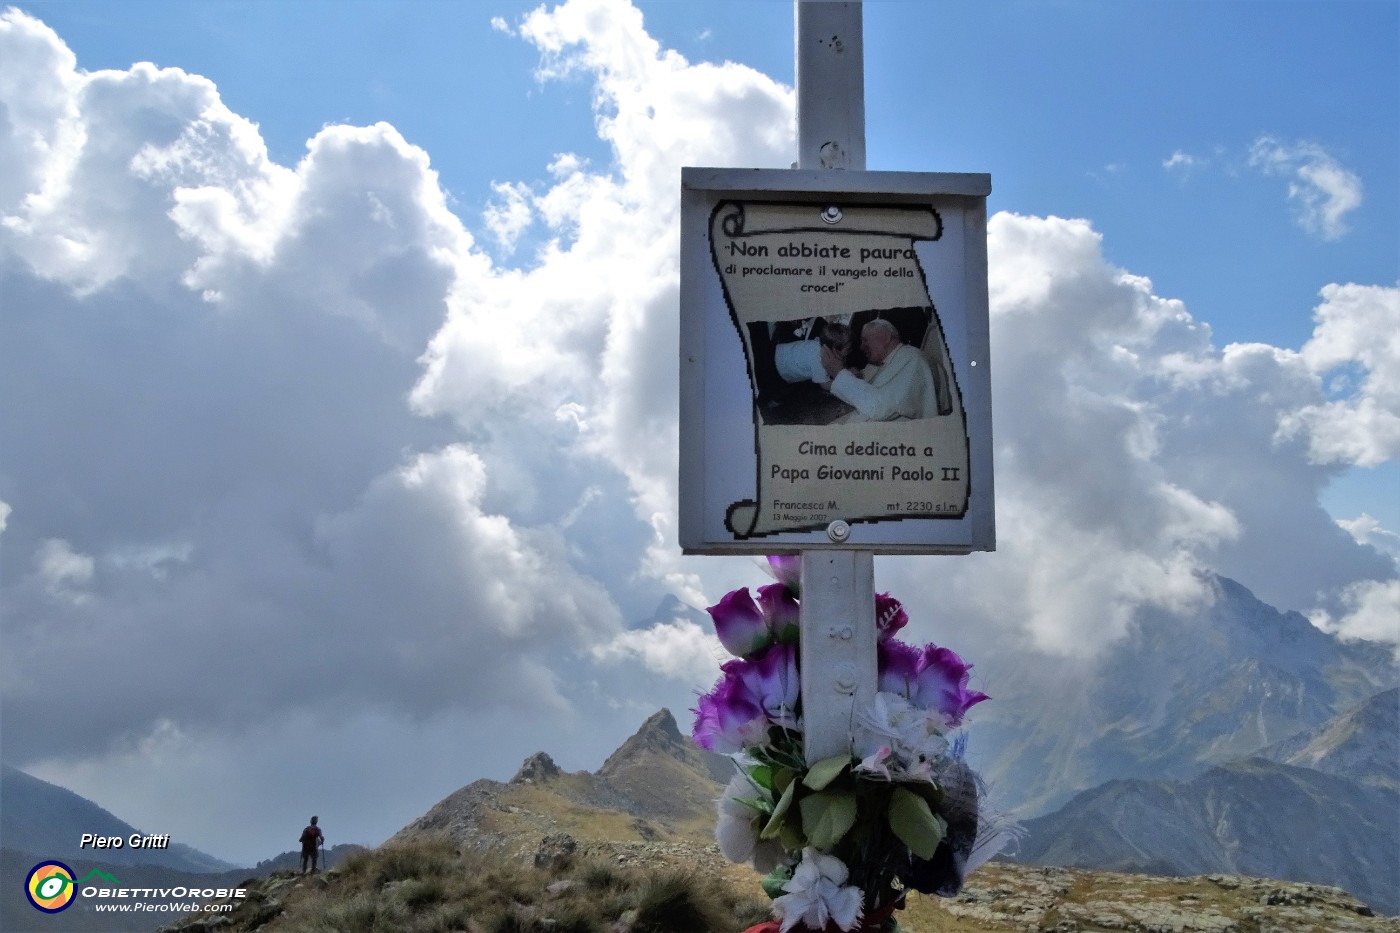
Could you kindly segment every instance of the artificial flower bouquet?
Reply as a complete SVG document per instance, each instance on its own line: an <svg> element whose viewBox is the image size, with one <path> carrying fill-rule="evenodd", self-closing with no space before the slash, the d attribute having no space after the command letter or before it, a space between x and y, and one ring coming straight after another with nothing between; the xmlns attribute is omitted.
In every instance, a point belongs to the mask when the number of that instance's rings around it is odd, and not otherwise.
<svg viewBox="0 0 1400 933"><path fill-rule="evenodd" d="M964 736L954 735L968 709L989 697L968 688L970 666L948 648L908 645L893 636L909 621L900 603L886 594L876 596L879 681L874 698L855 709L850 752L809 764L805 762L798 668L798 556L768 558L776 583L759 588L756 602L746 588L731 592L709 609L720 641L735 658L722 665L720 681L698 701L692 738L700 747L732 756L739 768L721 796L716 838L725 857L763 871L777 920L748 931L896 931L891 912L902 905L906 889L950 897L958 892L967 873L992 856L1008 836L1007 822L979 812L978 778L963 761Z"/></svg>

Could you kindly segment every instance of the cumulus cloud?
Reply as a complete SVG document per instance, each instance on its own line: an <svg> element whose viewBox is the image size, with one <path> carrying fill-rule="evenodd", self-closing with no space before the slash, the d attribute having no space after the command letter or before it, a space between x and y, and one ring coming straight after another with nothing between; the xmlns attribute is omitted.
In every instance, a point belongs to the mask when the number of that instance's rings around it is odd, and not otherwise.
<svg viewBox="0 0 1400 933"><path fill-rule="evenodd" d="M1327 396L1322 368L1381 372L1378 361L1324 360L1324 353L1258 346L1214 347L1208 326L1192 318L1182 303L1154 295L1150 280L1110 265L1089 222L1001 214L990 225L1000 539L998 554L970 561L988 567L978 593L957 602L958 611L979 624L1028 630L1045 649L1084 653L1120 633L1145 606L1189 613L1211 597L1202 570L1233 572L1284 606L1312 607L1321 591L1333 592L1378 569L1317 505L1317 494L1340 464L1364 462L1359 455L1319 461L1308 452L1325 441L1316 429L1293 425L1312 406L1349 405L1359 444L1384 441L1365 419L1370 389ZM534 201L555 204L546 221L573 237L530 276L537 281L569 277L569 261L584 255L603 277L613 265L591 246L611 220L626 217L635 236L607 240L619 261L651 270L647 222L671 210L675 180L656 169L679 164L673 120L699 91L675 90L705 70L655 46L630 12L610 19L610 5L577 3L527 16L519 32L542 49L545 78L585 75L593 81L600 134L614 144L616 177L566 162L555 167L556 184ZM657 535L645 568L695 603L715 596L714 576L666 553L673 545L674 376L610 368L615 344L608 345L601 398L579 390L566 404L598 451L627 475L638 516L652 523ZM667 350L674 339L670 331L651 328L626 334L628 348ZM1280 557L1270 545L1280 534L1308 536L1318 550ZM670 321L674 295L661 290L640 304L649 320ZM784 164L792 145L785 139L771 151L748 152L747 164ZM945 575L924 570L913 588L946 599ZM605 653L645 655L642 634L628 633ZM470 407L437 389L430 377L419 390L449 409ZM695 129L728 121L718 109L691 115ZM729 151L686 157L691 164L731 164ZM679 631L658 626L652 647L675 643ZM1180 152L1175 167L1199 166L1202 161ZM1297 507L1280 511L1280 493ZM730 113L746 94L725 100ZM658 667L670 663L653 650Z"/></svg>
<svg viewBox="0 0 1400 933"><path fill-rule="evenodd" d="M1010 637L1028 634L1041 650L1090 656L1127 629L1143 610L1198 613L1213 596L1209 570L1239 578L1274 605L1315 611L1316 619L1355 618L1345 631L1392 639L1394 632L1378 624L1395 566L1371 548L1359 548L1318 504L1318 495L1340 470L1385 447L1388 435L1364 417L1340 417L1383 393L1390 365L1384 336L1363 346L1362 333L1389 335L1385 308L1396 289L1335 286L1323 290L1313 340L1299 351L1253 343L1216 347L1209 326L1193 318L1181 302L1155 295L1151 281L1111 265L1103 256L1101 238L1088 221L999 214L988 224L998 533L997 553L947 560L888 559L881 586L893 589L922 615L929 636L971 645L995 657ZM1299 414L1335 405L1330 426L1350 425L1357 451L1320 459L1314 451L1329 440ZM1369 526L1364 532L1374 541L1387 533Z"/></svg>
<svg viewBox="0 0 1400 933"><path fill-rule="evenodd" d="M1311 617L1315 625L1327 631L1335 632L1344 638L1380 641L1400 646L1400 580L1362 581L1347 586L1340 595L1340 609L1335 613L1324 611L1315 612Z"/></svg>
<svg viewBox="0 0 1400 933"><path fill-rule="evenodd" d="M1359 176L1344 167L1320 145L1309 142L1285 143L1269 136L1261 136L1250 146L1249 165L1267 173L1288 178L1288 197L1294 203L1296 220L1301 228L1326 240L1339 240L1347 231L1344 216L1361 205L1363 185Z"/></svg>
<svg viewBox="0 0 1400 933"><path fill-rule="evenodd" d="M1315 311L1316 330L1300 352L1305 365L1329 384L1334 399L1304 406L1283 418L1279 430L1286 436L1298 432L1308 437L1311 458L1320 463L1343 462L1371 468L1400 455L1400 287L1348 285L1329 285L1321 291L1322 302Z"/></svg>
<svg viewBox="0 0 1400 933"><path fill-rule="evenodd" d="M688 683L703 684L714 678L718 664L728 656L717 639L708 628L688 619L679 618L663 622L658 622L647 628L621 633L610 641L596 645L592 650L594 657L604 662L637 661L650 670Z"/></svg>
<svg viewBox="0 0 1400 933"><path fill-rule="evenodd" d="M999 539L995 558L973 558L962 571L957 608L999 627L1027 630L1043 649L1088 655L1123 632L1138 610L1149 605L1185 613L1199 607L1211 594L1197 572L1244 533L1239 517L1218 489L1173 471L1165 461L1173 415L1164 401L1164 360L1210 355L1209 330L1192 319L1180 303L1153 296L1149 281L1117 270L1102 258L1100 237L1086 221L998 214L989 225ZM910 582L929 597L948 581Z"/></svg>
<svg viewBox="0 0 1400 933"><path fill-rule="evenodd" d="M1000 616L1026 619L1034 631L1060 630L1050 616L1079 618L1081 632L1115 632L1136 607L1155 604L1180 610L1205 597L1192 571L1214 569L1236 576L1279 605L1308 609L1320 593L1386 570L1353 547L1316 502L1334 469L1313 458L1314 435L1288 431L1299 413L1329 403L1319 371L1349 361L1365 370L1386 372L1383 350L1361 359L1360 346L1327 338L1337 320L1358 324L1394 294L1394 289L1363 290L1368 301L1333 307L1350 288L1326 289L1314 341L1333 349L1293 351L1259 345L1213 346L1208 327L1194 319L1180 303L1153 295L1149 280L1113 268L1101 258L1099 239L1086 222L998 215L989 228L997 421L998 494L1006 557L1025 556L1000 583L1001 602L1023 592L1021 602L1000 606ZM1367 381L1335 404L1362 406ZM1385 443L1363 419L1354 430L1369 443ZM1277 541L1310 541L1309 549L1278 547ZM1082 586L1096 594L1086 601L1069 599Z"/></svg>
<svg viewBox="0 0 1400 933"><path fill-rule="evenodd" d="M541 76L547 80L580 75L593 82L599 136L611 145L614 164L598 171L566 152L550 166L553 183L532 202L550 238L535 267L454 304L448 323L431 342L427 373L413 396L422 411L457 415L539 399L542 411L568 406L576 415L582 445L627 477L636 514L653 532L646 571L696 602L705 599L696 574L675 556L675 455L678 382L672 349L678 340L676 263L679 175L681 165L787 166L794 146L794 100L792 90L740 64L690 63L646 34L639 11L623 3L587 0L534 11L523 19L518 32L542 51ZM490 323L503 317L517 323L505 334Z"/></svg>
<svg viewBox="0 0 1400 933"><path fill-rule="evenodd" d="M172 68L83 73L53 31L13 9L0 20L4 106L36 127L11 124L5 140L28 181L1 205L0 272L7 301L0 344L0 393L27 404L4 407L4 497L18 507L3 538L7 556L33 570L7 591L5 698L7 756L55 761L130 747L174 730L252 731L295 710L335 720L383 707L421 718L445 708L560 710L568 707L556 667L622 627L617 603L583 570L546 504L537 517L504 511L530 498L490 469L505 460L478 416L472 444L454 424L416 414L409 403L424 350L452 306L511 276L493 269L450 210L427 155L387 125L324 128L295 169L272 164L253 124L225 108L211 82ZM526 457L510 473L543 476L577 436L545 416ZM550 494L579 500L589 477L553 470ZM48 729L50 714L72 721L72 728ZM55 678L72 685L55 698Z"/></svg>

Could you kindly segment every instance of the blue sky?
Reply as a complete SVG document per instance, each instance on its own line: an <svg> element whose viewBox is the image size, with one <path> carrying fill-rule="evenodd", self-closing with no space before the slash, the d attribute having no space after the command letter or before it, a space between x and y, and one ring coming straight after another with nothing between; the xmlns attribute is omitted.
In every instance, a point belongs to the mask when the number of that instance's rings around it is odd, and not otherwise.
<svg viewBox="0 0 1400 933"><path fill-rule="evenodd" d="M546 747L568 768L592 768L656 706L682 710L714 674L713 640L681 614L652 615L666 596L701 609L730 587L763 582L744 559L679 557L675 536L675 218L681 164L786 166L791 160L792 5L782 2L513 4L28 2L6 16L0 36L0 153L22 168L0 190L0 393L22 401L0 414L0 544L9 594L5 644L26 646L2 665L6 761L91 795L122 817L229 859L264 859L309 806L345 813L332 841L378 841L471 778L509 776L524 755ZM1197 571L1217 571L1341 634L1400 642L1400 346L1400 5L1389 2L881 3L865 5L868 166L872 169L989 172L999 552L960 560L881 558L876 581L911 603L941 600L939 638L980 650L979 671L994 672L997 643L1017 639L1050 654L1090 654L1145 609L1198 609ZM326 748L326 767L361 776L329 800L269 799L302 773L296 753L308 733ZM228 813L169 803L192 780L228 788ZM391 805L379 807L388 759L409 745L413 774ZM45 737L19 725L41 707L66 726ZM69 700L45 707L44 681L73 683ZM56 650L41 636L61 629L87 645ZM230 831L230 815L257 805L269 812Z"/></svg>

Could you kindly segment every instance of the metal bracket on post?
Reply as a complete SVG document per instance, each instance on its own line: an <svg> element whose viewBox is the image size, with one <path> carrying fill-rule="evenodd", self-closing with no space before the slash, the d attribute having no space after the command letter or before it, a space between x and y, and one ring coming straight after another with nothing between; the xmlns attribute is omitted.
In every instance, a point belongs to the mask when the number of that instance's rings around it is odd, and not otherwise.
<svg viewBox="0 0 1400 933"><path fill-rule="evenodd" d="M872 552L849 550L803 551L801 567L801 684L805 752L808 764L849 751L853 712L857 704L872 699L877 683L877 667ZM798 168L862 171L866 169L862 8L860 3L795 0L795 64L797 92ZM844 543L850 531L843 521L828 531L833 542Z"/></svg>

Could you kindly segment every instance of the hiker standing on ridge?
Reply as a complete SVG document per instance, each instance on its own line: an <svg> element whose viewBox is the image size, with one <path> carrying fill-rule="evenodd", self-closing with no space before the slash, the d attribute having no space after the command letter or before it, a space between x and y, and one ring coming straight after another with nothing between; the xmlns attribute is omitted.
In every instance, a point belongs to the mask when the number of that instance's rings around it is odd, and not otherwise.
<svg viewBox="0 0 1400 933"><path fill-rule="evenodd" d="M316 871L319 852L319 848L324 842L324 837L321 829L317 826L318 817L313 815L310 819L310 823L302 832L300 837L301 849L301 873L306 874L309 861L311 873Z"/></svg>

